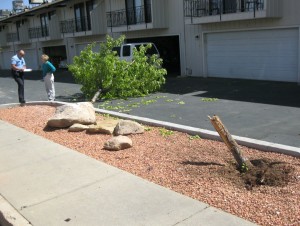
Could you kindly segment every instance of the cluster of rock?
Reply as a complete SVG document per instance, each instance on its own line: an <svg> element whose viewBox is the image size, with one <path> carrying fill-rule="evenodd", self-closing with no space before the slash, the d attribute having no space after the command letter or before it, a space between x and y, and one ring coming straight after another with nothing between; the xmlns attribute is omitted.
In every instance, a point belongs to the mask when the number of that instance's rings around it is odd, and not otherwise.
<svg viewBox="0 0 300 226"><path fill-rule="evenodd" d="M91 102L83 102L82 103L68 104L57 107L54 116L49 119L46 126L57 128L68 128L68 132L76 132L85 131L93 134L97 133L114 135L108 140L104 143L104 149L109 150L121 150L132 147L132 140L125 135L144 133L144 127L138 123L130 120L120 120L109 118L99 121L96 120L96 116L94 108Z"/></svg>

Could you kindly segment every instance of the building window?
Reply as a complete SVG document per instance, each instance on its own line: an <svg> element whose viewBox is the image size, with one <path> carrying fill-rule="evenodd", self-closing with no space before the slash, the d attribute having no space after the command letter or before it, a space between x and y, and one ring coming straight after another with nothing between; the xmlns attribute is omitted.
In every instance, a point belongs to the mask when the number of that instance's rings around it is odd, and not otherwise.
<svg viewBox="0 0 300 226"><path fill-rule="evenodd" d="M76 32L84 31L86 30L85 19L84 9L84 5L85 4L82 3L74 5L75 22L75 24Z"/></svg>
<svg viewBox="0 0 300 226"><path fill-rule="evenodd" d="M132 24L147 23L151 22L151 5L150 0L126 0L126 10L127 24Z"/></svg>
<svg viewBox="0 0 300 226"><path fill-rule="evenodd" d="M16 24L17 36L17 40L19 40L19 30L21 26L22 21L21 23L21 21L17 21Z"/></svg>
<svg viewBox="0 0 300 226"><path fill-rule="evenodd" d="M41 14L40 16L41 30L41 36L44 37L48 36L48 17L46 13L45 14Z"/></svg>
<svg viewBox="0 0 300 226"><path fill-rule="evenodd" d="M93 9L93 0L88 1L86 2L86 6L87 22L88 30L91 30L91 21L90 14Z"/></svg>
<svg viewBox="0 0 300 226"><path fill-rule="evenodd" d="M146 23L150 23L152 22L151 7L151 0L144 0L145 8L145 21Z"/></svg>
<svg viewBox="0 0 300 226"><path fill-rule="evenodd" d="M50 22L51 20L51 19L55 14L56 16L56 12L54 11L52 11L48 13L48 18Z"/></svg>

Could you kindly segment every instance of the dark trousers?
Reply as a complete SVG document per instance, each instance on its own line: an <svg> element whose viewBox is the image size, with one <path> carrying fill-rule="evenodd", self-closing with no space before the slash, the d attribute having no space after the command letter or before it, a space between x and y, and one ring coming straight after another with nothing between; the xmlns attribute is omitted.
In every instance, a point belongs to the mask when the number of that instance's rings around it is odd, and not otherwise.
<svg viewBox="0 0 300 226"><path fill-rule="evenodd" d="M17 82L18 86L18 90L19 102L21 103L25 101L24 94L24 72L21 72L12 70L12 74L15 81Z"/></svg>

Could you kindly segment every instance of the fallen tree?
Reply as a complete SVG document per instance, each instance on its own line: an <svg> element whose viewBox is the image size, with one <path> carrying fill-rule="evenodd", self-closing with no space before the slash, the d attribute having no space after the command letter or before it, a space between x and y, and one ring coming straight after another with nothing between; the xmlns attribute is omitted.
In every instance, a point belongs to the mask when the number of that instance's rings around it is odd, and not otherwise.
<svg viewBox="0 0 300 226"><path fill-rule="evenodd" d="M82 85L81 90L86 97L90 100L98 90L99 91L99 95L91 101L94 102L99 98L104 99L125 98L144 96L159 90L165 82L164 76L168 73L162 66L162 60L159 56L155 54L148 57L146 54L148 49L151 48L151 44L145 46L141 46L137 49L133 49L133 59L131 63L124 60L120 60L116 50L115 52L113 47L118 47L124 42L125 36L122 36L115 40L111 37L107 35L106 40L107 41L100 44L99 51L95 51L96 47L96 43L89 45L83 50L81 52L79 56L75 56L72 64L68 65L68 69L72 72L75 78L76 82Z"/></svg>

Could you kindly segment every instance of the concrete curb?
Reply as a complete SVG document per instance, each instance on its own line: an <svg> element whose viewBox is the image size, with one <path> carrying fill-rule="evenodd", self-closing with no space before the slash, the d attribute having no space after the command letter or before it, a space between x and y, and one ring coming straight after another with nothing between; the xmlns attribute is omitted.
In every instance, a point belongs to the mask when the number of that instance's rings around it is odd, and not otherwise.
<svg viewBox="0 0 300 226"><path fill-rule="evenodd" d="M141 123L148 125L163 127L169 129L177 131L186 133L192 135L198 135L203 138L214 140L221 140L221 139L218 133L213 131L186 126L178 124L161 121L137 116L133 116L122 113L115 112L101 109L94 110L98 113L107 114L120 118L134 120ZM263 151L267 151L281 153L292 156L296 157L300 157L300 148L295 147L291 146L274 143L259 140L250 138L242 137L233 135L233 139L234 138L238 144Z"/></svg>
<svg viewBox="0 0 300 226"><path fill-rule="evenodd" d="M162 127L173 130L186 133L192 135L198 135L202 138L214 140L222 140L217 132L178 124L156 120L148 118L130 115L122 113L101 109L95 108L95 112L104 114L108 114L115 117L132 120L151 126L157 126ZM266 151L280 153L296 157L300 157L300 148L286 145L285 145L249 138L232 135L238 144L263 151ZM66 102L53 101L49 102L50 101L35 101L26 103L26 105L43 105L58 106L67 104L71 104ZM2 108L6 108L18 106L22 105L18 103L12 103L10 104L4 104L0 105L0 109Z"/></svg>
<svg viewBox="0 0 300 226"><path fill-rule="evenodd" d="M55 101L34 101L30 102L26 102L26 104L14 103L6 104L2 104L0 105L0 109L13 107L22 106L26 106L39 105L43 105L58 106L67 104L71 104L70 103Z"/></svg>
<svg viewBox="0 0 300 226"><path fill-rule="evenodd" d="M32 224L26 220L15 208L10 205L6 199L4 199L0 194L0 225L3 226L29 226Z"/></svg>

